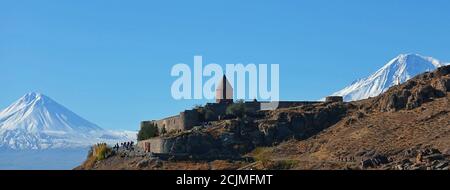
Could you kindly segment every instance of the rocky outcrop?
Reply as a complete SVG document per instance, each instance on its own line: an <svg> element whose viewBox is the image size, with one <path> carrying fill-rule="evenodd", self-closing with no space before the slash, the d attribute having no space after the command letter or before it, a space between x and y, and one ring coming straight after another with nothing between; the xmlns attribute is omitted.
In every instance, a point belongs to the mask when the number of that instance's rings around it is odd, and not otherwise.
<svg viewBox="0 0 450 190"><path fill-rule="evenodd" d="M360 164L360 169L378 169L401 170L450 170L450 162L449 155L442 153L438 149L432 148L412 148L405 150L402 154L394 156L396 158L390 158L384 155L376 154L375 156L363 158Z"/></svg>
<svg viewBox="0 0 450 190"><path fill-rule="evenodd" d="M361 169L375 168L376 167L386 164L390 162L388 158L386 156L382 155L376 155L370 158L367 158L361 161Z"/></svg>
<svg viewBox="0 0 450 190"><path fill-rule="evenodd" d="M450 77L445 77L447 78L443 78L436 80L434 84L433 85L435 88L443 92L450 92Z"/></svg>
<svg viewBox="0 0 450 190"><path fill-rule="evenodd" d="M448 155L441 153L438 149L430 148L416 150L412 149L405 151L403 159L390 166L390 169L401 170L449 170L450 168L449 166L450 162Z"/></svg>
<svg viewBox="0 0 450 190"><path fill-rule="evenodd" d="M396 111L404 109L413 109L419 107L424 103L431 101L434 99L439 98L446 96L446 92L450 92L450 66L445 66L440 68L439 68L434 72L429 73L425 73L414 78L401 85L396 86L390 89L385 93L373 99L370 103L370 109L374 108L383 112Z"/></svg>
<svg viewBox="0 0 450 190"><path fill-rule="evenodd" d="M164 137L163 148L163 153L175 155L181 155L185 154L189 155L193 158L203 159L232 158L237 158L241 155L250 151L259 146L269 146L280 143L289 139L306 139L331 126L339 121L346 115L348 104L341 102L339 103L322 103L314 105L308 105L287 109L282 109L271 111L262 111L258 114L241 118L226 120L214 123L212 127L197 127L191 130L171 136Z"/></svg>
<svg viewBox="0 0 450 190"><path fill-rule="evenodd" d="M347 105L343 103L330 103L332 104L327 104L311 106L305 106L298 109L290 110L276 111L270 112L271 118L259 122L258 129L263 133L264 143L265 145L269 145L283 141L289 138L293 138L301 140L308 138L329 127L341 120L343 116L347 113Z"/></svg>
<svg viewBox="0 0 450 190"><path fill-rule="evenodd" d="M232 158L239 157L238 152L231 149L226 146L228 133L221 134L220 136L215 136L208 133L199 129L195 129L184 133L169 137L163 138L163 149L162 153L174 156L178 156L189 155L192 159L211 160L222 158Z"/></svg>

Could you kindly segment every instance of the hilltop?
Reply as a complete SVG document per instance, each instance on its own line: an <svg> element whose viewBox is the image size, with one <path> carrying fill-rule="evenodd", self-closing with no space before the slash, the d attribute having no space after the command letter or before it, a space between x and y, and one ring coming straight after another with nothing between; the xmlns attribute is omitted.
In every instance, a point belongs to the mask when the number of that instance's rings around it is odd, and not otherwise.
<svg viewBox="0 0 450 190"><path fill-rule="evenodd" d="M121 151L91 165L82 165L76 169L445 169L449 169L450 119L449 107L450 95L450 66L443 66L432 72L427 72L417 76L400 85L394 86L379 96L354 102L322 102L268 111L259 111L242 118L233 118L212 122L210 127L198 127L179 133L170 134L164 137L175 142L171 149L171 153L188 152L186 157L175 156L163 157L144 153L140 151Z"/></svg>

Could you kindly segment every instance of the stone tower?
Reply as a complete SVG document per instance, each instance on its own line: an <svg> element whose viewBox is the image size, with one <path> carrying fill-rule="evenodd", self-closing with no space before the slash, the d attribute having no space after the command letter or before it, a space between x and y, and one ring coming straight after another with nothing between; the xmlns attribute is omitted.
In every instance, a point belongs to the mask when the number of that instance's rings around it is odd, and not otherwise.
<svg viewBox="0 0 450 190"><path fill-rule="evenodd" d="M225 75L224 74L216 90L216 103L233 103L233 89L230 83L227 79Z"/></svg>

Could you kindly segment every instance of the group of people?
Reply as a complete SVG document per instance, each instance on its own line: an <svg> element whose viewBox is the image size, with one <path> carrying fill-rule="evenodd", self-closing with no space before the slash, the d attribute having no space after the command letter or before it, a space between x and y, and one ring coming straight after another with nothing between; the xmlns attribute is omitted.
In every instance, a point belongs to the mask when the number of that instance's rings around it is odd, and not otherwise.
<svg viewBox="0 0 450 190"><path fill-rule="evenodd" d="M119 148L124 148L126 150L134 150L134 142L132 141L128 141L130 142L124 142L120 143L120 146L118 142L113 148L114 150L119 151Z"/></svg>

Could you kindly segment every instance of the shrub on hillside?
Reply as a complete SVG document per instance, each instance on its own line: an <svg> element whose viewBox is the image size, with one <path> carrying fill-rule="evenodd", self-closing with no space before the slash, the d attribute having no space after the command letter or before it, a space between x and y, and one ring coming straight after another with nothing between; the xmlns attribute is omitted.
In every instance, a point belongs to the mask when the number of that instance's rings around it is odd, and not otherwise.
<svg viewBox="0 0 450 190"><path fill-rule="evenodd" d="M93 146L93 149L92 154L94 158L96 158L97 161L106 159L107 158L111 155L112 151L112 148L110 147L105 143L100 143L98 144Z"/></svg>
<svg viewBox="0 0 450 190"><path fill-rule="evenodd" d="M87 158L83 164L82 163L82 168L88 169L93 167L97 161L103 160L107 158L113 154L112 148L110 147L105 143L98 143L98 144L91 146L90 150L89 150Z"/></svg>
<svg viewBox="0 0 450 190"><path fill-rule="evenodd" d="M238 117L238 118L242 118L246 115L247 111L247 109L243 100L240 100L236 102L227 107L226 114L232 115Z"/></svg>
<svg viewBox="0 0 450 190"><path fill-rule="evenodd" d="M200 119L203 121L213 121L217 119L217 117L213 110L212 111L210 107L202 107L198 109Z"/></svg>
<svg viewBox="0 0 450 190"><path fill-rule="evenodd" d="M157 125L156 125L152 122L142 122L141 125L140 129L137 135L137 140L139 141L149 139L158 136L159 134Z"/></svg>

